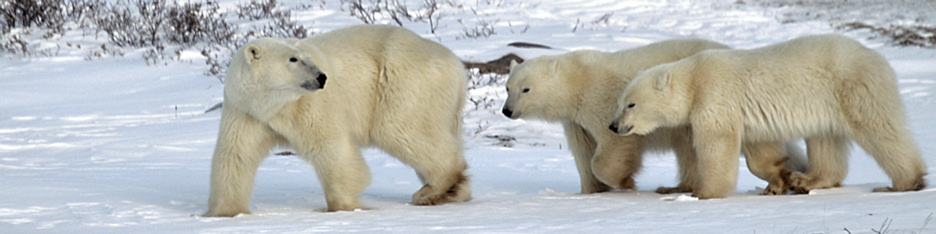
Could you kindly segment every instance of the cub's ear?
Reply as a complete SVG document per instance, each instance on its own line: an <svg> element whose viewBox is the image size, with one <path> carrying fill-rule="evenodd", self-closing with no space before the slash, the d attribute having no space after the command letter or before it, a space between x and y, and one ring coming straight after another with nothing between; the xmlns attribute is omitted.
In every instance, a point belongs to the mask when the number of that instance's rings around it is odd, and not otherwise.
<svg viewBox="0 0 936 234"><path fill-rule="evenodd" d="M247 60L248 64L252 64L254 61L259 60L262 56L263 52L261 48L259 46L255 45L247 45L244 50L245 58Z"/></svg>
<svg viewBox="0 0 936 234"><path fill-rule="evenodd" d="M511 60L510 62L509 69L511 71L513 71L516 66L520 64L515 60Z"/></svg>
<svg viewBox="0 0 936 234"><path fill-rule="evenodd" d="M659 90L663 90L669 86L669 83L671 78L671 74L668 72L663 72L658 74L655 80L655 88Z"/></svg>

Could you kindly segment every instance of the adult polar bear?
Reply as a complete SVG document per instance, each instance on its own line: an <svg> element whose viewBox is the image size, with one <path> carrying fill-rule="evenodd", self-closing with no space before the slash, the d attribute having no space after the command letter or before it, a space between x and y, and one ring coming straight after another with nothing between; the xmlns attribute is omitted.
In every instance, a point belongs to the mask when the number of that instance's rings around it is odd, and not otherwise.
<svg viewBox="0 0 936 234"><path fill-rule="evenodd" d="M260 162L274 145L289 145L312 164L323 187L329 211L352 210L361 207L357 197L370 182L370 174L358 148L375 145L415 169L424 186L413 195L413 204L429 205L470 200L470 194L461 142L461 112L465 98L466 74L461 61L446 48L399 27L362 25L335 30L305 39L259 39L249 43L235 54L227 78L220 131L212 163L210 196L206 216L232 216L247 212L254 178ZM298 88L315 86L310 82L289 80L295 72L322 73L327 74L327 83L322 89L312 92ZM283 69L283 64L304 63L303 69Z"/></svg>
<svg viewBox="0 0 936 234"><path fill-rule="evenodd" d="M623 134L649 134L658 128L691 125L699 162L699 185L692 195L701 198L720 198L729 195L737 179L737 153L742 141L772 142L806 138L809 166L806 174L793 174L790 179L795 189L802 192L814 189L838 186L847 172L846 156L851 138L869 153L892 179L892 187L878 188L874 191L900 191L919 190L925 188L926 167L908 130L893 70L881 55L846 37L835 35L817 35L803 37L761 48L748 50L724 50L706 51L682 60L650 68L636 77L626 89L619 103L622 112L615 122Z"/></svg>
<svg viewBox="0 0 936 234"><path fill-rule="evenodd" d="M577 51L559 55L537 57L518 64L513 64L507 84L508 97L502 113L509 118L541 119L562 124L580 175L582 193L602 192L612 189L635 189L635 183L632 177L640 168L645 149L667 150L673 149L677 156L680 178L680 184L673 188L661 187L656 191L660 193L691 192L696 179L695 153L692 148L688 127L668 129L646 136L618 136L608 130L608 123L613 119L618 97L637 72L655 65L675 61L707 49L721 49L729 47L711 41L696 39L680 39L659 42L611 53L588 50ZM764 194L781 194L789 190L780 176L785 170L784 165L778 164L786 155L790 155L789 166L796 170L805 170L805 160L795 145L768 144L758 145L751 144L746 147L746 153L757 157L748 156L751 170L758 176L771 182Z"/></svg>

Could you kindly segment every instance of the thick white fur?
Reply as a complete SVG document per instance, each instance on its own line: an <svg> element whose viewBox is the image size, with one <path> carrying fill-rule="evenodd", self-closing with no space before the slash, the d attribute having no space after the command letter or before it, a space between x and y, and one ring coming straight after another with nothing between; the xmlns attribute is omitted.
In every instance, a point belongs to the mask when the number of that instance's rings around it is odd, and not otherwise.
<svg viewBox="0 0 936 234"><path fill-rule="evenodd" d="M330 31L302 40L260 39L248 44L236 54L227 77L220 131L212 164L211 187L207 216L231 216L249 212L248 206L255 174L260 161L269 154L270 148L276 145L290 146L313 165L323 187L329 211L361 209L357 196L369 185L370 173L358 149L374 145L415 169L425 186L414 194L413 202L419 206L470 200L470 190L465 172L466 164L462 154L461 127L461 114L466 88L466 73L460 60L446 48L400 27L363 25ZM303 54L329 78L322 89L312 92L277 84L294 82L287 79L291 73L278 67L282 60L263 61L267 58L282 57L284 52ZM265 53L256 62L244 55L247 48L258 48Z"/></svg>
<svg viewBox="0 0 936 234"><path fill-rule="evenodd" d="M898 191L919 190L925 187L925 165L908 129L893 70L881 55L846 37L835 35L818 35L803 37L761 48L748 50L715 50L703 52L676 62L656 66L639 74L627 88L620 102L622 113L616 121L622 128L633 128L628 134L647 134L658 128L691 126L699 161L699 183L692 195L702 198L720 198L731 194L736 182L737 162L735 156L741 142L772 142L806 138L809 169L805 174L795 173L790 179L794 189L803 192L813 189L838 186L847 172L847 146L853 140L874 158L892 180L892 188L879 188L874 191ZM627 108L633 102L634 108Z"/></svg>
<svg viewBox="0 0 936 234"><path fill-rule="evenodd" d="M511 73L507 83L508 97L504 107L504 114L511 118L538 119L562 124L580 175L582 193L592 193L606 191L610 189L635 189L633 177L641 167L642 156L645 150L674 150L679 164L680 184L673 188L660 187L657 191L661 193L691 192L696 179L696 163L689 128L685 126L661 130L645 136L617 136L607 126L612 122L617 105L618 97L637 72L655 65L675 61L707 49L721 49L727 46L706 40L685 39L664 41L613 53L585 50L558 55L533 58L511 68ZM789 161L797 171L805 168L805 159L797 147L785 148L780 144L765 146L750 152L766 156L754 158L767 161L749 160L762 178L776 180L772 184L778 189L773 193L789 190L776 175L784 166L776 164L789 154L793 160Z"/></svg>

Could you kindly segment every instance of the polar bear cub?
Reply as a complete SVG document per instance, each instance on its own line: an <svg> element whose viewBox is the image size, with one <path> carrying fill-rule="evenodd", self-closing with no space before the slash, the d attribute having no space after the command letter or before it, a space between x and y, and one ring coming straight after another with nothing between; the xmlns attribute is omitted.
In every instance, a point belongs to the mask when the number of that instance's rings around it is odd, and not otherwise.
<svg viewBox="0 0 936 234"><path fill-rule="evenodd" d="M412 196L415 205L429 205L470 200L470 194L465 161L462 154L461 115L466 89L466 73L460 60L446 48L400 27L363 25L335 30L305 39L258 39L247 44L235 54L228 73L224 93L225 101L219 134L212 162L210 194L206 216L231 216L249 212L248 206L255 174L259 164L273 146L282 145L293 147L301 157L312 164L323 187L329 211L361 209L358 196L370 182L370 175L359 148L374 145L413 168L424 186Z"/></svg>
<svg viewBox="0 0 936 234"><path fill-rule="evenodd" d="M737 154L740 142L751 141L761 142L784 141L805 137L810 166L805 174L795 172L790 179L794 189L801 192L840 185L847 171L846 160L849 144L853 140L875 159L892 180L892 187L878 188L874 191L903 191L922 190L925 186L926 167L908 128L893 69L881 55L853 40L839 35L813 35L752 50L715 50L703 52L679 61L656 66L641 73L629 84L619 102L621 112L615 121L623 135L646 135L659 128L691 126L693 139L699 162L698 186L692 195L701 198L719 198L729 196L737 180Z"/></svg>
<svg viewBox="0 0 936 234"><path fill-rule="evenodd" d="M512 119L538 119L562 124L580 176L582 193L591 193L607 191L611 189L636 189L633 176L640 170L643 154L647 150L674 150L679 166L680 182L675 188L661 187L656 191L662 193L691 192L696 180L696 162L688 127L678 127L657 131L646 136L619 136L608 130L608 125L613 119L618 97L637 72L655 65L678 60L708 49L723 49L729 47L715 42L697 39L680 39L663 41L612 53L589 50L576 51L558 55L537 57L512 66L506 86L508 97L502 111L504 115ZM764 193L771 194L785 193L788 189L781 176L786 169L779 163L789 155L788 165L795 170L805 170L805 159L796 145L768 144L749 144L745 153L758 156L749 158L750 167L755 174L772 183Z"/></svg>

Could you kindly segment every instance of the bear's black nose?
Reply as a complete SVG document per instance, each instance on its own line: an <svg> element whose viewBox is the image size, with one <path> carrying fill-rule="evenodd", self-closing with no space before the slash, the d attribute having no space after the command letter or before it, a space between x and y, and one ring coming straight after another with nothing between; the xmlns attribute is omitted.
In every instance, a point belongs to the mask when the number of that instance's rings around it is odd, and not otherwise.
<svg viewBox="0 0 936 234"><path fill-rule="evenodd" d="M618 133L618 127L616 122L612 122L609 127L610 130L615 133Z"/></svg>
<svg viewBox="0 0 936 234"><path fill-rule="evenodd" d="M324 87L327 78L326 74L322 73L320 73L320 74L316 79L318 82L320 86L320 87Z"/></svg>
<svg viewBox="0 0 936 234"><path fill-rule="evenodd" d="M502 113L507 117L512 117L512 113L514 113L509 109L505 107L504 109L503 107Z"/></svg>

